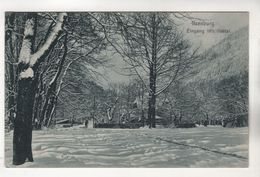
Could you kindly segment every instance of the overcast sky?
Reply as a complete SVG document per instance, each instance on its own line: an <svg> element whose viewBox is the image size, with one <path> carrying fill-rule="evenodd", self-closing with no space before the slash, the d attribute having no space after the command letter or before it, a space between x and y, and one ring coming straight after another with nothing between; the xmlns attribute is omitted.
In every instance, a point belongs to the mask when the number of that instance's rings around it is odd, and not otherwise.
<svg viewBox="0 0 260 177"><path fill-rule="evenodd" d="M193 18L194 16L194 20L189 20L179 21L178 19L177 23L185 36L186 39L190 40L194 47L200 46L200 51L203 51L211 47L219 42L231 33L236 31L242 27L248 26L249 20L248 13L239 13L235 12L223 13L224 12L218 13L213 13L205 12L203 13L199 12L189 13ZM102 79L100 82L103 86L107 86L108 82L129 82L129 77L121 75L120 73L126 73L128 72L122 69L127 65L123 61L119 56L113 55L115 56L110 56L111 62L115 67L108 68L104 70L102 69L103 74L105 75L106 79ZM211 32L213 28L215 32ZM205 19L202 22L201 19ZM206 30L211 30L210 32ZM201 22L203 23L196 23Z"/></svg>
<svg viewBox="0 0 260 177"><path fill-rule="evenodd" d="M247 26L249 21L248 13L191 13L191 16L201 19L206 19L206 21L204 22L214 23L214 27L211 27L211 25L207 26L198 26L192 25L192 21L199 21L197 20L191 20L183 22L182 27L182 28L186 35L187 39L188 39L195 44L201 44L201 49L207 49L211 47L215 44L217 43L229 34L236 31L242 27ZM212 28L216 30L220 29L221 30L230 30L230 32L228 33L222 33L216 32L214 33L206 32L203 34L199 34L187 33L187 28L192 29L203 29L206 31Z"/></svg>

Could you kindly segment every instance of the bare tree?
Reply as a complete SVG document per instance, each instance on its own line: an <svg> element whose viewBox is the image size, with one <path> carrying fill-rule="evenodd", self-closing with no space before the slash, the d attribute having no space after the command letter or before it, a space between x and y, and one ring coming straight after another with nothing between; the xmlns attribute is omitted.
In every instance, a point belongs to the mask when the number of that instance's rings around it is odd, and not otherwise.
<svg viewBox="0 0 260 177"><path fill-rule="evenodd" d="M69 48L65 63L60 77L58 86L56 90L55 96L57 100L57 104L61 104L57 107L63 106L67 108L66 110L68 114L65 117L70 115L73 112L77 112L77 117L81 117L93 115L93 96L95 97L96 107L100 107L100 102L103 98L100 98L102 94L102 88L98 84L98 79L101 75L96 69L101 66L105 67L107 60L102 52L106 48L106 44L104 38L103 31L100 32L99 26L93 18L89 13L68 13L68 19L66 25L66 29L68 33L68 48ZM49 120L47 126L49 126L53 117L54 112L56 108L56 104L52 108L51 115L47 117ZM99 114L100 112L98 109L94 114ZM100 97L95 95L100 94ZM77 105L79 106L72 106Z"/></svg>
<svg viewBox="0 0 260 177"><path fill-rule="evenodd" d="M18 60L21 43L23 36L23 29L22 27L25 20L24 21L25 14L21 13L7 12L6 14L6 18L5 23L6 21L5 36L5 63L6 67L5 67L6 95L5 99L6 103L6 117L8 121L8 127L9 125L11 129L12 128L16 110L17 83L17 72Z"/></svg>
<svg viewBox="0 0 260 177"><path fill-rule="evenodd" d="M14 121L13 151L13 164L16 165L23 164L26 160L33 161L32 150L31 146L32 136L32 117L36 83L35 82L35 74L37 71L39 65L48 55L57 42L63 30L62 29L66 15L66 13L59 13L55 24L51 30L43 44L40 48L36 49L34 47L36 27L37 13L28 13L24 28L23 39L21 49L19 54L18 67L18 87L17 104L16 117Z"/></svg>
<svg viewBox="0 0 260 177"><path fill-rule="evenodd" d="M155 127L156 105L156 96L163 92L176 80L186 77L188 72L190 69L192 64L197 57L196 54L197 50L192 50L192 48L188 41L184 39L182 34L178 32L177 28L170 13L158 13L155 12L151 13L137 13L115 14L120 33L114 38L113 45L116 50L125 60L130 66L128 69L132 70L137 75L144 85L149 94L148 103L148 119L149 127ZM123 38L117 38L119 34ZM146 80L145 78L148 78L148 85Z"/></svg>
<svg viewBox="0 0 260 177"><path fill-rule="evenodd" d="M68 13L65 29L65 34L59 40L55 47L44 62L40 66L38 72L37 91L34 103L34 108L33 117L34 123L37 128L48 127L51 125L60 93L64 89L68 91L68 87L64 87L64 85L68 85L69 77L74 77L74 82L77 81L82 82L82 77L86 77L85 73L89 73L88 78L93 77L89 66L94 67L98 66L104 63L101 58L93 55L95 55L104 48L104 39L99 36L99 31L95 24L91 20L89 14L75 13ZM55 13L41 13L41 18L47 18L47 20L50 24L55 23ZM76 73L72 71L72 67L77 67L78 72L83 72L84 74ZM44 25L37 31L43 31L46 29L46 25ZM52 27L51 24L48 30L47 28L47 33L49 33ZM38 44L42 42L40 37ZM86 84L82 87L85 88Z"/></svg>

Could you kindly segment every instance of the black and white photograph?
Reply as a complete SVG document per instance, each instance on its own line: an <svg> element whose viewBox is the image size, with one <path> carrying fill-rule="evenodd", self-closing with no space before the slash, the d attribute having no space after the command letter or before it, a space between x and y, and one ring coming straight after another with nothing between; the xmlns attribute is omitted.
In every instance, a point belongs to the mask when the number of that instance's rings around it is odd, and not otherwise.
<svg viewBox="0 0 260 177"><path fill-rule="evenodd" d="M247 168L249 164L249 29L249 12L161 12L157 11L141 12L122 12L118 11L110 12L32 12L6 11L5 16L5 42L4 46L5 74L5 136L5 166L9 168L127 168Z"/></svg>

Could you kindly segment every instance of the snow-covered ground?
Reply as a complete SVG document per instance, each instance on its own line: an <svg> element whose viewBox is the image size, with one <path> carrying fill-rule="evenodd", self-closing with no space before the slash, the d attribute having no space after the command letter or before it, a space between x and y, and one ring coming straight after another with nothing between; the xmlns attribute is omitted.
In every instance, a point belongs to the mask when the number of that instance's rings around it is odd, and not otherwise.
<svg viewBox="0 0 260 177"><path fill-rule="evenodd" d="M204 167L248 167L248 128L233 128L211 127L201 127L186 129L94 129L90 129L75 127L70 128L56 129L37 131L33 131L33 147L34 163L28 162L18 167ZM7 167L15 167L11 165L12 155L12 132L5 134L5 159Z"/></svg>

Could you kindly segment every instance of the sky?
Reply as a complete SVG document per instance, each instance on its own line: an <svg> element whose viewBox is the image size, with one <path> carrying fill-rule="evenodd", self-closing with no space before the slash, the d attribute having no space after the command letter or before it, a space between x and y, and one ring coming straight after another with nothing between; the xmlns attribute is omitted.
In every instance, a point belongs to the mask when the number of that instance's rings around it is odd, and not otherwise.
<svg viewBox="0 0 260 177"><path fill-rule="evenodd" d="M199 20L188 20L183 22L181 27L183 30L184 34L186 34L186 38L196 45L202 44L201 45L201 49L207 49L211 47L227 36L231 33L236 31L242 27L247 26L249 21L249 18L248 13L226 13L220 12L222 13L191 13L191 16L195 18L201 19L205 19L206 20L204 21L209 23L208 27L207 25L194 25L193 21L196 22L194 23L199 22ZM204 34L200 33L195 34L189 31L188 33L188 29L200 30L204 30ZM211 29L215 30L215 33L206 30L210 30ZM214 27L212 27L212 23L214 23Z"/></svg>
<svg viewBox="0 0 260 177"><path fill-rule="evenodd" d="M178 23L179 28L183 33L185 38L193 44L194 48L199 47L201 52L206 50L213 46L219 42L230 34L245 26L249 26L249 14L244 12L214 12L216 13L208 12L194 12L189 14L195 19L176 20L177 25ZM119 55L114 55L112 56L107 56L110 60L110 64L114 66L112 67L100 69L103 74L106 77L100 80L101 85L107 87L109 83L128 83L130 78L121 74L125 74L129 71L123 69L127 65Z"/></svg>

